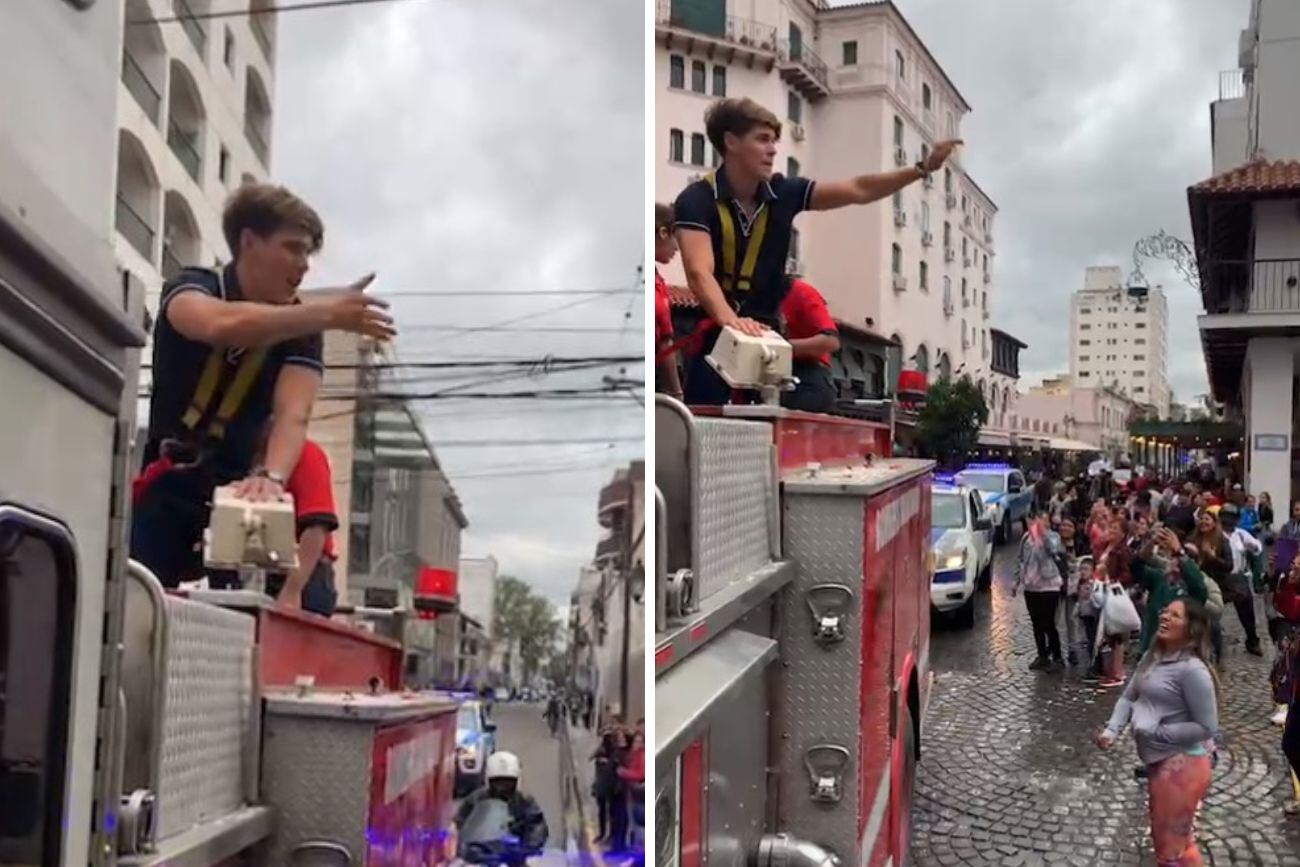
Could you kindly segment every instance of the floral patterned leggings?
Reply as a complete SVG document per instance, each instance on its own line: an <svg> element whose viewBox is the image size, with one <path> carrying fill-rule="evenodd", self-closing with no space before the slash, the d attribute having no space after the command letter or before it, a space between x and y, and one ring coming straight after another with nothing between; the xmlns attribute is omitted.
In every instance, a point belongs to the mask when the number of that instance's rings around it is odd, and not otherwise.
<svg viewBox="0 0 1300 867"><path fill-rule="evenodd" d="M1212 760L1210 756L1196 756L1180 754L1149 766L1148 791L1150 824L1157 863L1163 867L1201 867L1204 863L1195 841L1195 818L1211 780L1212 772Z"/></svg>

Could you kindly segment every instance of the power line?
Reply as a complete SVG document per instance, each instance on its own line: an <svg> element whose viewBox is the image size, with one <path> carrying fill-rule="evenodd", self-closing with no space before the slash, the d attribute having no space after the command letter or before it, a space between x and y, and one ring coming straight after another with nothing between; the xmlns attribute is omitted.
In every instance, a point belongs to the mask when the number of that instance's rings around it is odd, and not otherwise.
<svg viewBox="0 0 1300 867"><path fill-rule="evenodd" d="M326 370L362 370L395 371L414 369L440 370L445 369L476 369L496 367L515 367L536 368L540 372L550 372L555 367L563 367L568 370L570 365L587 365L600 366L618 364L644 363L643 356L622 355L618 356L595 356L565 357L547 356L535 358L491 359L468 361L408 361L373 363L327 363L322 366ZM153 364L142 364L141 370L152 370ZM572 367L579 370L584 367Z"/></svg>
<svg viewBox="0 0 1300 867"><path fill-rule="evenodd" d="M291 5L270 5L255 9L250 8L241 10L211 12L138 19L126 22L128 26L152 23L171 23L189 20L221 19L239 17L248 17L358 5L366 5L385 2L399 2L399 0L308 0L308 2Z"/></svg>
<svg viewBox="0 0 1300 867"><path fill-rule="evenodd" d="M429 324L421 325L402 325L402 334L414 331L454 333L459 335L468 332L525 333L558 333L591 334L605 333L612 334L624 334L626 327L547 326L512 327L496 325L478 326L453 326Z"/></svg>

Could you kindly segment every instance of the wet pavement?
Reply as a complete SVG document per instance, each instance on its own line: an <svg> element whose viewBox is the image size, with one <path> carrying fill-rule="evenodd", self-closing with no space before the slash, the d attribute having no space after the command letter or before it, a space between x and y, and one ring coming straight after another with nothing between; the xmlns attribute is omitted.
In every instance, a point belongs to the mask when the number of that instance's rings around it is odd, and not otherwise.
<svg viewBox="0 0 1300 867"><path fill-rule="evenodd" d="M1003 546L996 555L994 590L979 594L975 627L966 631L937 623L932 635L931 667L936 676L924 732L913 816L913 861L916 865L1155 864L1147 831L1145 789L1132 776L1137 761L1130 730L1108 754L1097 750L1091 739L1108 718L1119 693L1082 683L1078 673L1037 674L1026 669L1036 654L1024 601L1006 596L998 579L1010 573L1014 546ZM1272 646L1261 659L1245 654L1235 613L1228 611L1224 623L1228 643L1220 695L1220 718L1227 742L1198 823L1198 837L1206 862L1217 865L1300 865L1300 819L1286 819L1280 811L1291 790L1280 745L1281 728L1268 720L1272 710L1267 681Z"/></svg>

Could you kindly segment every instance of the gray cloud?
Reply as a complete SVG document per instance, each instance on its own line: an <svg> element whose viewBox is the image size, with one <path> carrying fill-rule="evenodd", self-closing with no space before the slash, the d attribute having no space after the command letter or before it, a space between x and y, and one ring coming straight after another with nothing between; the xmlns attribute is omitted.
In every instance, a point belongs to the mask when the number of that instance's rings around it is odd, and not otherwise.
<svg viewBox="0 0 1300 867"><path fill-rule="evenodd" d="M964 127L966 168L998 205L993 323L1030 344L1021 357L1022 385L1033 385L1036 377L1067 369L1068 295L1081 286L1086 265L1118 264L1129 272L1136 239L1163 229L1190 241L1185 188L1211 174L1208 102L1217 96L1218 71L1236 67L1237 33L1248 23L1248 0L1099 0L1085 3L1062 0L898 0L898 6L973 107ZM1170 303L1169 368L1177 398L1184 401L1207 389L1195 320L1200 300L1164 262L1143 266L1149 279L1165 288Z"/></svg>
<svg viewBox="0 0 1300 867"><path fill-rule="evenodd" d="M563 297L399 298L402 291L634 289L644 239L644 8L633 0L593 3L582 0L512 0L508 3L410 0L281 16L273 174L313 202L327 221L326 247L312 274L314 285L336 285L376 269L378 292L395 297L403 359L477 356L641 355L644 345L644 304L641 296L603 296L551 314L549 310L580 299ZM472 522L463 544L467 555L494 554L507 571L531 582L562 606L601 533L595 519L596 494L615 466L643 453L643 442L530 448L445 448L438 450ZM439 441L641 435L643 410L627 398L599 403L428 402L419 405L436 448ZM451 332L440 329L484 325L532 313L525 326L623 329L604 333ZM591 386L618 370L599 370L482 386L515 389ZM458 385L483 376L480 372L420 374L421 390ZM556 466L582 467L562 474L527 474ZM642 367L630 366L626 375L642 376Z"/></svg>

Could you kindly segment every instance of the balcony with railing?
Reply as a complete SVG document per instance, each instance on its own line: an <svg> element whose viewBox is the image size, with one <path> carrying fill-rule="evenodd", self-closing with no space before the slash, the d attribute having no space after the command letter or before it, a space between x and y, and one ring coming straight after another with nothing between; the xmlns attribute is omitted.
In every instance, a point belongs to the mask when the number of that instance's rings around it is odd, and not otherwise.
<svg viewBox="0 0 1300 867"><path fill-rule="evenodd" d="M122 82L145 113L155 125L159 124L162 98L160 92L149 79L139 62L128 52L124 52L122 64Z"/></svg>
<svg viewBox="0 0 1300 867"><path fill-rule="evenodd" d="M1201 269L1203 293L1209 314L1270 313L1300 313L1300 259L1255 259L1251 260L1220 260L1207 262Z"/></svg>
<svg viewBox="0 0 1300 867"><path fill-rule="evenodd" d="M200 19L195 17L195 12L187 0L173 0L173 12L180 25L194 46L200 57L206 57L206 31Z"/></svg>
<svg viewBox="0 0 1300 867"><path fill-rule="evenodd" d="M781 39L778 44L778 67L781 77L810 101L814 102L830 95L828 68L824 61L804 43Z"/></svg>
<svg viewBox="0 0 1300 867"><path fill-rule="evenodd" d="M155 230L143 216L119 193L116 198L115 228L146 260L152 261Z"/></svg>
<svg viewBox="0 0 1300 867"><path fill-rule="evenodd" d="M168 124L168 143L170 148L187 172L195 181L199 181L202 161L200 152L197 146L197 135L184 132L174 120Z"/></svg>
<svg viewBox="0 0 1300 867"><path fill-rule="evenodd" d="M684 8L670 0L656 0L656 35L664 39L669 48L680 43L688 50L696 39L730 48L751 59L765 58L774 63L777 50L777 30L775 26L737 16L702 16L690 8Z"/></svg>
<svg viewBox="0 0 1300 867"><path fill-rule="evenodd" d="M1220 101L1241 98L1246 95L1248 81L1245 72L1240 69L1219 72L1219 94L1218 98Z"/></svg>

